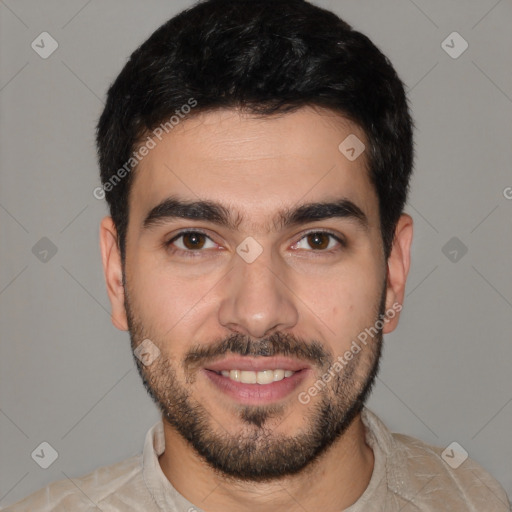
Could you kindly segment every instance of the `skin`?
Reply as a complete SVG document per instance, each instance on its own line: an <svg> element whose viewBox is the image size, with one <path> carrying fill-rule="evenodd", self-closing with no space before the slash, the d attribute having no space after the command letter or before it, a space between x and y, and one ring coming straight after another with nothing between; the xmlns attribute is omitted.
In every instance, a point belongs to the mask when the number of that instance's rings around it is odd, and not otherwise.
<svg viewBox="0 0 512 512"><path fill-rule="evenodd" d="M277 403L273 413L263 417L263 426L247 421L248 408L220 392L199 370L182 364L191 349L213 347L235 333L254 344L278 332L309 343L316 341L331 359L343 354L361 331L374 324L382 296L387 310L402 302L411 258L412 218L404 213L398 223L390 257L384 261L377 196L366 172L364 155L350 162L337 148L350 133L368 143L361 129L331 111L306 107L285 115L258 119L234 110L203 113L181 122L144 158L136 172L132 186L124 274L113 220L108 216L101 221L100 241L107 288L112 308L112 322L120 330L131 330L133 348L146 337L156 344L162 354L151 366L138 365L147 385L164 397L171 372L175 388L204 410L210 434L262 444L261 429L277 443L300 436L312 424L322 400L338 405L333 383L304 405L296 399L325 373L325 366L314 364L299 387ZM267 511L269 506L292 511L314 510L339 511L356 502L369 483L374 465L373 451L365 442L365 428L358 413L340 436L302 471L263 481L233 478L209 465L163 415L166 449L159 459L163 473L183 496L206 511ZM172 194L188 200L208 199L220 202L243 217L236 231L209 222L178 219L144 230L141 224L151 209ZM351 219L335 218L274 230L272 220L278 210L307 202L332 200L341 197L349 198L366 214L369 224L366 231ZM370 345L354 357L352 382L341 388L348 402L356 400L378 356L376 347ZM171 252L163 245L185 228L198 228L212 238L197 258ZM315 232L327 229L346 238L346 248L331 240L332 253L322 252L307 243L306 232L314 228ZM258 241L264 252L250 265L235 250L249 235ZM393 331L398 324L399 312L383 326L382 335ZM175 243L183 250L184 239Z"/></svg>

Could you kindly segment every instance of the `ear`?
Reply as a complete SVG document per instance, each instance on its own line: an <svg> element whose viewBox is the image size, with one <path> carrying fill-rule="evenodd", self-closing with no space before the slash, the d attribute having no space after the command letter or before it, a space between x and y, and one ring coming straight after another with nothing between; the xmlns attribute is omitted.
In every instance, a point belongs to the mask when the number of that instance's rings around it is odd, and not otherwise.
<svg viewBox="0 0 512 512"><path fill-rule="evenodd" d="M124 331L128 331L128 325L126 313L124 305L124 288L122 280L122 269L121 258L117 240L117 232L113 221L111 217L106 217L102 219L100 226L100 244L102 260L108 295L111 303L111 319L114 326L119 329Z"/></svg>
<svg viewBox="0 0 512 512"><path fill-rule="evenodd" d="M413 219L407 214L402 214L396 226L394 239L387 266L386 310L394 310L396 313L393 317L389 316L383 328L383 334L392 332L397 327L399 319L399 312L403 303L406 282L410 266L410 251L413 235ZM400 305L398 310L396 304Z"/></svg>

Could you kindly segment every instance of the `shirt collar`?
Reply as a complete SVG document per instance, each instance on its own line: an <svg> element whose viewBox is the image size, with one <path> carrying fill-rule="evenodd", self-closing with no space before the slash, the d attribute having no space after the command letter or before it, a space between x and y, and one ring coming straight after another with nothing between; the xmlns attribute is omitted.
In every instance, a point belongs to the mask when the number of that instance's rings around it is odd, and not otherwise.
<svg viewBox="0 0 512 512"><path fill-rule="evenodd" d="M181 511L194 510L197 512L203 512L199 508L188 501L174 488L162 471L158 458L165 451L165 441L163 420L161 419L150 428L146 435L143 452L143 465L142 472L144 481L147 488L156 503L161 510L172 510Z"/></svg>
<svg viewBox="0 0 512 512"><path fill-rule="evenodd" d="M402 497L409 500L413 498L411 494L410 478L407 469L407 456L401 444L397 442L383 422L372 412L368 408L364 407L361 414L362 421L366 428L367 441L376 454L377 446L382 455L388 489ZM183 497L171 484L161 469L158 458L165 451L165 441L163 420L161 419L149 429L146 435L143 453L143 478L148 489L156 503L162 510L169 510L170 506L174 506L176 510L187 510L192 507L198 512L203 512ZM373 485L371 480L367 490ZM372 480L378 475L374 474Z"/></svg>
<svg viewBox="0 0 512 512"><path fill-rule="evenodd" d="M377 444L382 452L385 461L387 486L390 491L395 493L407 500L411 500L414 496L411 492L411 483L409 473L407 469L407 454L402 444L398 443L384 423L379 419L377 415L365 407L362 412L361 417L363 423L367 428L367 439L370 445Z"/></svg>

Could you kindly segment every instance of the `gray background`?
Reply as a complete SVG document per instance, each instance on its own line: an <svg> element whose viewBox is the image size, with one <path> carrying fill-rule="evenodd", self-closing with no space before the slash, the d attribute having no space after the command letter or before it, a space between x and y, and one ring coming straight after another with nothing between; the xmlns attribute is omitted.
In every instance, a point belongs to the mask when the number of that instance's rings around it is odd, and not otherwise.
<svg viewBox="0 0 512 512"><path fill-rule="evenodd" d="M159 417L140 381L129 350L129 337L111 325L98 245L98 226L107 206L91 193L99 183L94 144L94 127L103 106L106 91L132 51L161 24L191 1L1 0L0 5L0 147L1 151L0 214L1 235L0 300L1 329L0 504L4 507L52 481L77 476L141 452L145 432ZM408 210L415 220L412 266L399 330L387 337L382 370L369 405L395 431L404 432L443 447L456 440L512 493L512 344L512 198L512 138L512 3L508 0L386 0L317 1L333 9L357 29L368 35L390 58L407 87L415 121L417 158ZM47 470L39 468L30 454L44 440L57 450L59 457ZM42 31L48 31L60 46L48 59L42 59L30 46ZM440 45L455 30L469 43L469 48L455 60ZM45 236L57 247L56 255L41 253L46 246Z"/></svg>

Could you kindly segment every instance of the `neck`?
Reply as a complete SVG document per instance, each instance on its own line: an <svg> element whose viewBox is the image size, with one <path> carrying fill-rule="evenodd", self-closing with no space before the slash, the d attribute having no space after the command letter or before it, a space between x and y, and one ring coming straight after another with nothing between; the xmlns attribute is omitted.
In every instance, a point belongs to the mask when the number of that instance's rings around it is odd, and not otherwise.
<svg viewBox="0 0 512 512"><path fill-rule="evenodd" d="M371 479L374 463L373 450L366 444L365 429L359 413L343 435L317 460L298 474L270 482L258 483L234 480L230 478L225 478L208 465L172 427L164 419L165 451L158 459L164 474L178 492L193 504L209 512L267 512L270 506L275 509L285 509L290 512L302 512L306 510L321 510L325 512L336 512L352 505L363 493Z"/></svg>

